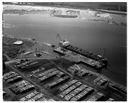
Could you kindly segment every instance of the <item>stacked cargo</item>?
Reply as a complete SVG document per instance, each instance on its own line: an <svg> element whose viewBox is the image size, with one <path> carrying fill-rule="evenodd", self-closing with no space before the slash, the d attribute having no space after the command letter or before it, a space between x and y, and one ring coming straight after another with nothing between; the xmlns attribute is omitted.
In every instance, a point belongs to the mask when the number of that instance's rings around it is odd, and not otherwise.
<svg viewBox="0 0 128 103"><path fill-rule="evenodd" d="M25 96L19 99L21 101L50 101L54 99L49 99L42 93L35 90Z"/></svg>
<svg viewBox="0 0 128 103"><path fill-rule="evenodd" d="M98 92L90 98L89 97L88 101L102 101L103 97L104 99L104 94L99 92Z"/></svg>
<svg viewBox="0 0 128 103"><path fill-rule="evenodd" d="M34 77L39 78L45 75L47 75L55 71L57 72L58 70L56 68L52 68L52 69L47 70L43 72L39 71L41 72L33 73L33 75Z"/></svg>
<svg viewBox="0 0 128 103"><path fill-rule="evenodd" d="M41 72L45 70L46 69L42 67L40 68L39 68L35 70L34 69L31 73L33 74Z"/></svg>
<svg viewBox="0 0 128 103"><path fill-rule="evenodd" d="M94 75L92 76L96 76L98 75L88 70L82 68L78 65L72 65L74 66L70 66L67 70L69 72L74 75L80 77L91 76Z"/></svg>
<svg viewBox="0 0 128 103"><path fill-rule="evenodd" d="M94 73L94 72L87 69L82 65L79 65L75 64L71 66L65 67L64 68L57 66L52 66L48 64L44 66L44 65L37 68L31 69L28 74L20 71L14 70L17 72L12 71L4 73L3 77L4 83L5 86L6 84L5 92L9 91L13 98L9 99L11 100L28 101L54 101L54 100L58 101L62 100L67 101L108 101L123 100L123 96L125 101L126 90L125 90L117 85L116 85L104 76L100 75L98 74L100 73ZM107 88L99 88L106 86L107 84ZM24 74L20 76L19 74ZM107 91L107 90L111 90L112 91ZM12 68L9 69L13 70Z"/></svg>
<svg viewBox="0 0 128 103"><path fill-rule="evenodd" d="M14 92L16 94L22 94L30 91L36 88L35 87L35 86L31 84L27 81L25 80L23 80L19 82L14 84L10 87L10 90Z"/></svg>
<svg viewBox="0 0 128 103"><path fill-rule="evenodd" d="M66 83L65 82L69 79L71 78L69 76L65 76L65 77L58 79L56 80L58 81L55 81L51 83L50 82L47 86L49 87L47 88L51 88L50 89L55 87L59 85L60 84Z"/></svg>
<svg viewBox="0 0 128 103"><path fill-rule="evenodd" d="M3 80L7 83L14 83L19 81L22 80L22 77L15 72L11 71L9 72L4 74L3 76Z"/></svg>
<svg viewBox="0 0 128 103"><path fill-rule="evenodd" d="M105 88L108 84L109 80L106 78L102 76L100 76L94 80L94 84L100 86L100 87L104 87Z"/></svg>
<svg viewBox="0 0 128 103"><path fill-rule="evenodd" d="M73 97L78 94L86 88L89 87L85 85L81 85L80 87L71 92L67 95L65 96L65 100L67 100L67 101L71 99Z"/></svg>
<svg viewBox="0 0 128 103"><path fill-rule="evenodd" d="M29 72L34 69L37 68L42 65L40 62L41 61L28 60L29 59L25 60L21 60L19 63L15 63L15 67L19 69L18 70L22 71L23 72ZM27 69L26 70L26 68L27 68Z"/></svg>
<svg viewBox="0 0 128 103"><path fill-rule="evenodd" d="M81 92L77 95L72 98L71 101L78 101L88 96L93 92L94 92L94 89L91 87L87 87L89 88L86 88Z"/></svg>
<svg viewBox="0 0 128 103"><path fill-rule="evenodd" d="M30 99L39 93L40 92L37 92L36 90L30 93L24 97L21 98L20 101L26 101Z"/></svg>
<svg viewBox="0 0 128 103"><path fill-rule="evenodd" d="M58 96L65 99L65 100L70 101L68 100L75 101L76 99L76 101L81 99L86 96L87 96L93 92L94 92L94 89L93 88L86 85L82 83L77 81L78 80L73 80L69 82L60 87L59 90L60 92Z"/></svg>
<svg viewBox="0 0 128 103"><path fill-rule="evenodd" d="M8 90L12 93L12 97L15 96L16 96L16 98L12 98L10 97L10 99L22 101L53 101L55 100L49 97L45 97L47 96L45 95L38 90L37 87L34 86L34 85L27 81L23 79L23 77L18 74L19 73L12 71L8 71L10 72L4 73L3 77L4 83L5 86L5 83L8 83ZM6 95L6 92L4 92L4 99L8 97L10 96L8 95ZM33 71L33 73L37 73L39 70L38 68L37 70ZM40 68L40 72L41 71L45 69L44 68Z"/></svg>
<svg viewBox="0 0 128 103"><path fill-rule="evenodd" d="M59 91L63 91L75 83L79 81L77 80L71 80L71 81L63 85L59 88Z"/></svg>
<svg viewBox="0 0 128 103"><path fill-rule="evenodd" d="M61 75L59 76L63 75L63 73L55 68L53 68L48 70L41 72L43 71L35 72L37 71L33 71L32 77L36 78L40 83L41 83L48 80L49 79L54 77L58 75L58 76Z"/></svg>
<svg viewBox="0 0 128 103"><path fill-rule="evenodd" d="M57 73L57 71L53 71L53 72L46 74L45 74L39 78L39 81L42 82L49 79L50 78L54 77Z"/></svg>
<svg viewBox="0 0 128 103"><path fill-rule="evenodd" d="M59 95L62 99L63 98L69 93L76 88L82 84L81 82L76 82L76 83L65 90L60 93Z"/></svg>

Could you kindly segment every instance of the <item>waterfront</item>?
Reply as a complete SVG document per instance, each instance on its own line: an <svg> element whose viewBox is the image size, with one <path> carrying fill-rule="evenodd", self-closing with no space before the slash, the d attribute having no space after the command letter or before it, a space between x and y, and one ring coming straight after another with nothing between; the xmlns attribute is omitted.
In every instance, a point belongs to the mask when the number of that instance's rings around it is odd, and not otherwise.
<svg viewBox="0 0 128 103"><path fill-rule="evenodd" d="M110 65L107 70L104 71L105 76L106 75L113 80L124 85L126 85L126 25L121 25L122 23L121 24L122 20L125 24L126 22L126 16L111 14L109 18L109 14L107 17L100 17L100 18L93 15L94 13L95 15L94 11L85 10L81 10L81 15L77 18L59 18L50 16L47 12L45 12L41 14L26 14L22 15L16 14L4 14L3 16L3 20L5 24L7 24L3 30L3 34L6 35L13 35L11 36L22 38L22 37L27 38L35 38L35 39L43 42L56 43L56 37L57 33L61 34L63 38L65 38L71 42L72 44L89 51L91 51L95 53L101 53L99 49L104 48L105 50L105 57L109 59L108 60ZM110 22L113 20L114 18L114 22ZM90 12L90 15L87 14Z"/></svg>

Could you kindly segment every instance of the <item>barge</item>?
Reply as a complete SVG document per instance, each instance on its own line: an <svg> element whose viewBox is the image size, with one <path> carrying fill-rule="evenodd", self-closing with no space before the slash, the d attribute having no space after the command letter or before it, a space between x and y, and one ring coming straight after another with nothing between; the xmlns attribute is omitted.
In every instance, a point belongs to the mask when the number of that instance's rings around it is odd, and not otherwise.
<svg viewBox="0 0 128 103"><path fill-rule="evenodd" d="M56 17L65 18L77 18L79 16L75 15L64 15L66 14L60 15L55 14L52 16Z"/></svg>

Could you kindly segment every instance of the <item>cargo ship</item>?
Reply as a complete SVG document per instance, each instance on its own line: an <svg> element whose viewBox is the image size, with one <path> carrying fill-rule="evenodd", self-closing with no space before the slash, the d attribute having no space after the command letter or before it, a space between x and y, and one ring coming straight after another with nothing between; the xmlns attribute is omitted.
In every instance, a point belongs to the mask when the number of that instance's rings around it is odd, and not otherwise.
<svg viewBox="0 0 128 103"><path fill-rule="evenodd" d="M75 46L71 45L69 41L60 41L60 43L61 43L63 47L67 49L75 52L82 55L90 58L98 61L103 61L101 62L107 63L107 59L102 57L101 55L96 55L92 53L87 51Z"/></svg>
<svg viewBox="0 0 128 103"><path fill-rule="evenodd" d="M80 48L74 46L69 43L71 42L67 41L64 40L59 42L60 47L59 47L53 50L56 52L62 55L70 55L66 52L64 51L68 50L74 52L80 55L76 56L79 57L78 63L79 62L84 63L92 67L93 67L98 70L103 68L106 67L107 67L108 61L108 60L100 55L96 55L90 52L84 50Z"/></svg>
<svg viewBox="0 0 128 103"><path fill-rule="evenodd" d="M87 55L83 55L80 51L78 53L79 49L78 47L78 51L66 48L70 45L69 41L60 41L58 46L53 46L51 45L47 47L49 49L46 49L42 42L43 49L48 50L49 53L44 53L43 56L32 57L32 52L30 56L31 57L26 58L25 59L23 55L23 58L11 59L7 60L7 61L2 63L4 63L3 75L3 97L4 101L126 101L127 99L127 91L126 87L125 87L120 84L116 83L107 77L102 74L95 71L93 71L88 68L87 69L87 64L95 68L94 64L100 67L101 69L104 58L100 56L100 58L96 56L98 58L91 57L86 54ZM73 60L77 61L76 59L80 60L80 58L78 57L86 58L84 66L76 62ZM52 54L56 57L52 58L46 59L45 56L50 55L49 58ZM68 58L73 57L72 60ZM75 58L74 57L74 56L79 56ZM92 61L89 60L94 60L92 64ZM33 55L35 54L33 51Z"/></svg>

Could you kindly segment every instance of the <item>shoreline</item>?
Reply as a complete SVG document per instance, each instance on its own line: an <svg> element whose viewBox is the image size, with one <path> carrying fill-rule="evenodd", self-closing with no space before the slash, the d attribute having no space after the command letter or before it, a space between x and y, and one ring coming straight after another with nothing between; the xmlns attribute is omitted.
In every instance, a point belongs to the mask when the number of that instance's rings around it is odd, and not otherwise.
<svg viewBox="0 0 128 103"><path fill-rule="evenodd" d="M123 15L127 15L127 12L116 11L110 10L98 9L95 10L98 11L99 11L107 13L116 14Z"/></svg>
<svg viewBox="0 0 128 103"><path fill-rule="evenodd" d="M15 39L19 40L17 39L21 40L25 41L23 40L34 43L34 45L38 45L39 46L43 44L44 45L49 47L46 43L48 42L43 42L36 40L33 41L33 38L20 38L8 36L4 36L3 34L3 37L7 38L6 37L11 39ZM99 74L99 73L97 74L101 75L106 78L110 81L117 85L119 85L123 88L125 88L125 85L121 84L118 82L109 77L104 74ZM33 48L32 46L31 50ZM36 57L35 59L37 59ZM29 57L29 59L30 59L30 58Z"/></svg>
<svg viewBox="0 0 128 103"><path fill-rule="evenodd" d="M10 5L13 6L11 5L15 6L13 5L20 6L26 6L30 7L28 6L35 7L52 7L61 8L65 9L63 8L68 9L72 9L81 10L85 10L89 9L93 11L99 11L97 12L107 13L121 15L127 15L127 12L122 11L110 10L102 9L98 9L94 8L96 9L92 8L88 8L78 7L70 6L62 5L64 6L58 5L24 5L10 4L4 4L6 7L6 5ZM19 11L23 9L13 9L15 10L19 10ZM5 10L2 11L6 11L7 10L7 11L10 9L5 9ZM41 9L36 9L37 11ZM12 8L11 10L13 10ZM3 13L4 15L4 12Z"/></svg>

